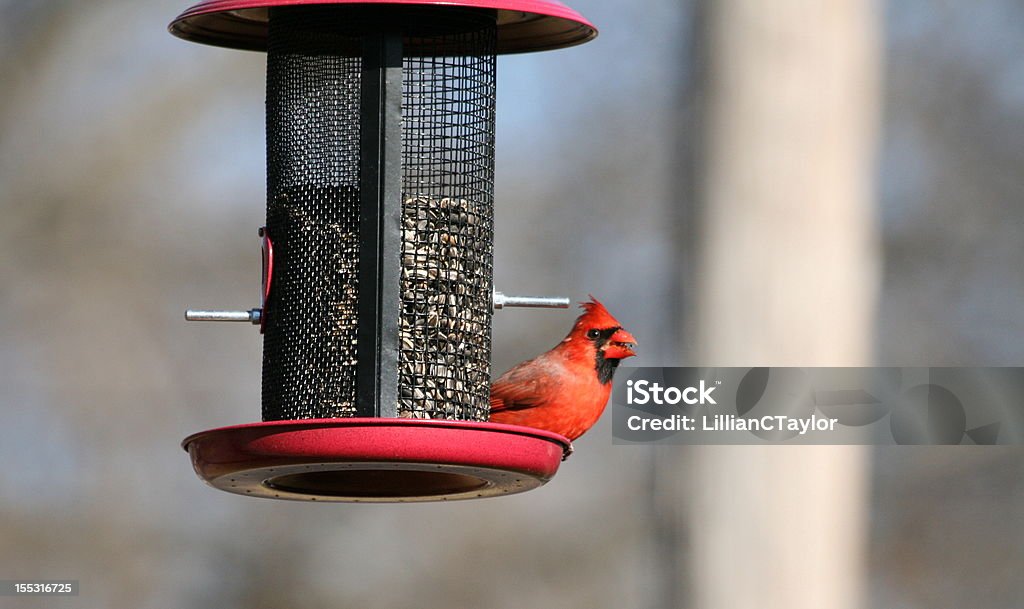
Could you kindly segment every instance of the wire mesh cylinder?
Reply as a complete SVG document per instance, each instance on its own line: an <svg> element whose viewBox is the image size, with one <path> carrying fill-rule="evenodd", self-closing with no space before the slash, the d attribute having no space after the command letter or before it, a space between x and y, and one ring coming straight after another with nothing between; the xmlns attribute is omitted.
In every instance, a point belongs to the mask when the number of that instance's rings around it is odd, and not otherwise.
<svg viewBox="0 0 1024 609"><path fill-rule="evenodd" d="M399 317L382 321L398 328L398 361L390 368L398 378L398 415L403 417L487 420L489 405L494 145L495 61L496 31L494 13L470 10L312 6L271 9L268 46L267 115L268 177L267 228L275 247L275 272L266 310L263 375L263 419L270 420L356 416L359 359L358 318L360 257L360 158L362 63L359 54L361 37L386 29L403 32L401 135L401 249L394 258L401 265Z"/></svg>

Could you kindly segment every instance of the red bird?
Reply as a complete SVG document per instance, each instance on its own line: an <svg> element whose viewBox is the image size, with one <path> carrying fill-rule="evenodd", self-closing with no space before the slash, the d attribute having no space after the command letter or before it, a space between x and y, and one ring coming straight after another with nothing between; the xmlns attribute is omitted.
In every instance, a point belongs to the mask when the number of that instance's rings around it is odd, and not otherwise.
<svg viewBox="0 0 1024 609"><path fill-rule="evenodd" d="M604 410L611 392L613 374L621 360L635 355L636 339L591 295L591 301L580 305L586 310L576 321L568 336L551 350L533 359L519 364L504 374L492 384L490 421L500 423L533 427L555 432L574 441L596 423Z"/></svg>

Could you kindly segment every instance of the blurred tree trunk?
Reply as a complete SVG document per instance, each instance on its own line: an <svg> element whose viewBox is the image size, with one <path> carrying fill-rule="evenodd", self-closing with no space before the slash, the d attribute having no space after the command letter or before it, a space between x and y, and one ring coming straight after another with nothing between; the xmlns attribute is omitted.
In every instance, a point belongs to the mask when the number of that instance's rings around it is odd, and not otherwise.
<svg viewBox="0 0 1024 609"><path fill-rule="evenodd" d="M703 108L701 146L698 156L696 259L693 331L697 364L704 366L858 366L871 364L879 253L873 206L873 161L879 93L879 30L877 7L869 1L717 0L705 4ZM700 609L738 609L770 607L851 609L861 606L868 452L863 447L720 447L699 447L684 451L691 478L677 496L688 497L685 520L690 552L682 563L689 604Z"/></svg>

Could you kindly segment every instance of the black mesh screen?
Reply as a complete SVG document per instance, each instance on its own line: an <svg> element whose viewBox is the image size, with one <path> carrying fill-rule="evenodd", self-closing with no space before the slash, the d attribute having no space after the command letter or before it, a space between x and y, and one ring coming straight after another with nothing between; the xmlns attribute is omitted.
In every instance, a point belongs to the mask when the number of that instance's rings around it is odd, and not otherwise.
<svg viewBox="0 0 1024 609"><path fill-rule="evenodd" d="M400 355L400 413L406 416L438 418L486 420L489 410L492 269L495 79L495 28L492 20L489 26L426 40L411 41L423 51L404 60L403 89L403 188L402 315Z"/></svg>
<svg viewBox="0 0 1024 609"><path fill-rule="evenodd" d="M331 32L329 12L282 10L271 13L268 44L267 117L268 178L267 228L275 248L275 268L264 339L263 388L263 419L267 420L353 416L355 395L359 203L359 156L360 60L339 51L352 45L348 37Z"/></svg>
<svg viewBox="0 0 1024 609"><path fill-rule="evenodd" d="M268 44L267 129L268 160L267 227L275 248L274 280L267 307L263 373L263 420L346 417L355 415L359 252L360 34L368 28L403 27L407 34L404 41L402 123L402 181L401 316L388 322L400 326L398 415L409 417L484 420L488 417L492 257L495 66L496 32L493 13L445 9L406 9L387 11L331 6L272 8Z"/></svg>

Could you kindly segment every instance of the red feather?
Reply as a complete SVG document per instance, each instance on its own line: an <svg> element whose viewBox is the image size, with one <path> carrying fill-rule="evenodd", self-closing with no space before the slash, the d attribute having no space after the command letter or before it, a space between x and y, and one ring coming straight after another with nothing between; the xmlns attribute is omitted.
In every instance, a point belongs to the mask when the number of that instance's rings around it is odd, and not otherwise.
<svg viewBox="0 0 1024 609"><path fill-rule="evenodd" d="M491 421L540 428L558 433L572 440L580 436L597 422L605 408L612 389L611 379L602 384L598 372L600 355L616 360L633 355L631 348L636 341L600 303L591 297L591 301L580 305L586 310L577 320L567 337L551 350L512 368L491 385ZM590 330L601 331L606 341L588 337Z"/></svg>

